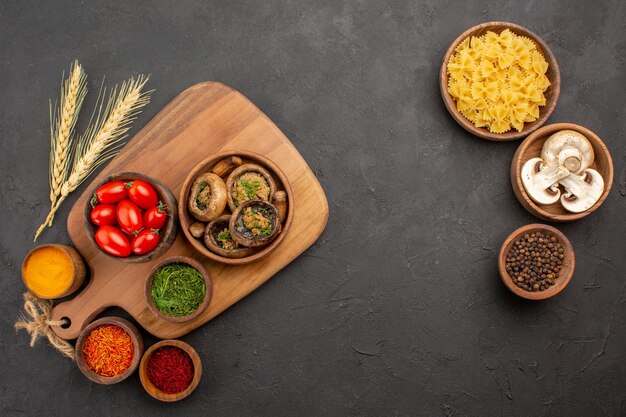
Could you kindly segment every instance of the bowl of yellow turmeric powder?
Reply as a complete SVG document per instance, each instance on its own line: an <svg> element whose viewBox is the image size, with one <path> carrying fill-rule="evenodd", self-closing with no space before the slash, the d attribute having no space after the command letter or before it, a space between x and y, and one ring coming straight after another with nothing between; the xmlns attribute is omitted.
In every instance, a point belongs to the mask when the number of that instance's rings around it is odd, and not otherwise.
<svg viewBox="0 0 626 417"><path fill-rule="evenodd" d="M28 290L39 298L50 299L62 298L71 295L83 284L86 273L86 268L83 260L78 251L69 246L57 244L46 244L37 247L30 251L24 260L22 266L22 278Z"/></svg>

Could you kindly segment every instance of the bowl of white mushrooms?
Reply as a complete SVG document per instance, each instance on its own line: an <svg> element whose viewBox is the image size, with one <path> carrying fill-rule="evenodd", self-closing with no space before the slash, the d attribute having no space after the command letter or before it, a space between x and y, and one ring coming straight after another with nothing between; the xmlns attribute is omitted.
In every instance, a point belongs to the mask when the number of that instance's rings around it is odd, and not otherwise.
<svg viewBox="0 0 626 417"><path fill-rule="evenodd" d="M586 216L597 210L609 194L614 174L611 156L605 144L595 133L581 126L569 123L560 123L542 127L529 135L519 147L514 156L511 167L511 182L516 196L522 205L531 213L540 218L556 222L565 222L577 220Z"/></svg>

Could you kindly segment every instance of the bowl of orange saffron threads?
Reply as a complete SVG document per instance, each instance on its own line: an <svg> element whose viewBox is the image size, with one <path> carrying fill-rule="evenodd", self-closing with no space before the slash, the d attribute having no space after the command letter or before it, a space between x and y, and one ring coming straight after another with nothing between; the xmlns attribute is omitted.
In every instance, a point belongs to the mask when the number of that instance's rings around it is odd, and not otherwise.
<svg viewBox="0 0 626 417"><path fill-rule="evenodd" d="M190 395L198 385L202 374L202 368L199 356L194 348L185 342L178 340L163 340L150 347L142 357L139 369L140 380L146 392L159 401L169 402L178 401Z"/></svg>
<svg viewBox="0 0 626 417"><path fill-rule="evenodd" d="M118 317L106 317L90 323L81 333L76 344L76 358L77 366L85 376L94 382L107 385L120 382L132 374L137 368L143 352L143 342L140 334L136 327L126 320Z"/></svg>

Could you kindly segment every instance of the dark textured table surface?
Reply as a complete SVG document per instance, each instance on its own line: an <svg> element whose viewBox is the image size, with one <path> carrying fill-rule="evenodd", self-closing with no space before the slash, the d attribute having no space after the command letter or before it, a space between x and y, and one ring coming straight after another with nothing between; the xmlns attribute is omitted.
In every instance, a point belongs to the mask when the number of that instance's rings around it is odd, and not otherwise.
<svg viewBox="0 0 626 417"><path fill-rule="evenodd" d="M626 416L626 290L625 261L626 151L623 89L626 84L625 5L623 1L488 2L484 1L191 1L35 2L3 0L0 6L0 194L2 209L0 305L1 329L0 415L34 415L373 416ZM201 385L191 397L177 404L161 404L144 393L137 375L108 388L88 382L73 364L43 342L30 349L28 334L12 329L22 305L20 265L48 208L49 99L58 95L61 74L76 57L87 68L91 90L79 128L83 128L102 77L112 84L138 73L152 73L153 99L132 127L135 133L184 88L205 80L219 80L241 91L274 121L293 142L319 178L330 202L330 223L317 243L260 289L211 322L183 338L198 349L205 369ZM601 209L581 221L557 226L569 237L578 256L574 279L563 293L546 302L526 302L509 293L498 278L496 259L500 244L513 229L536 220L519 205L509 183L509 165L518 143L493 143L474 138L455 123L443 106L437 85L440 61L449 43L469 26L489 20L509 20L530 28L546 40L559 61L563 81L560 100L549 122L575 122L591 129L603 139L614 156L615 179L611 193ZM77 191L39 241L70 243L64 222Z"/></svg>

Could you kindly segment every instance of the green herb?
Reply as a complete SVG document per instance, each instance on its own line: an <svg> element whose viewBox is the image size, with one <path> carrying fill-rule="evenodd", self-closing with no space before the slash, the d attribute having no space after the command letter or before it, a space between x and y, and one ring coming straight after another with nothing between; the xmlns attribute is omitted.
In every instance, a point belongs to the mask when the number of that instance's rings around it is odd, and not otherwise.
<svg viewBox="0 0 626 417"><path fill-rule="evenodd" d="M205 202L200 199L200 196L203 191L208 187L208 182L207 184L206 182L201 184L196 195L196 204L200 210L205 210L206 206Z"/></svg>
<svg viewBox="0 0 626 417"><path fill-rule="evenodd" d="M224 230L218 234L217 239L219 242L223 242L232 239L232 237L229 231L230 230Z"/></svg>
<svg viewBox="0 0 626 417"><path fill-rule="evenodd" d="M206 286L202 275L198 270L191 266L183 263L173 263L160 268L155 273L152 281L151 292L152 299L156 307L163 313L169 316L180 317L189 315L196 311L203 301L206 293Z"/></svg>
<svg viewBox="0 0 626 417"><path fill-rule="evenodd" d="M241 184L245 191L247 195L250 199L254 198L256 195L256 191L260 186L261 185L259 181L254 181L251 183L245 180L241 180Z"/></svg>
<svg viewBox="0 0 626 417"><path fill-rule="evenodd" d="M268 236L272 233L272 229L271 226L267 228L261 230L260 235L263 236Z"/></svg>

